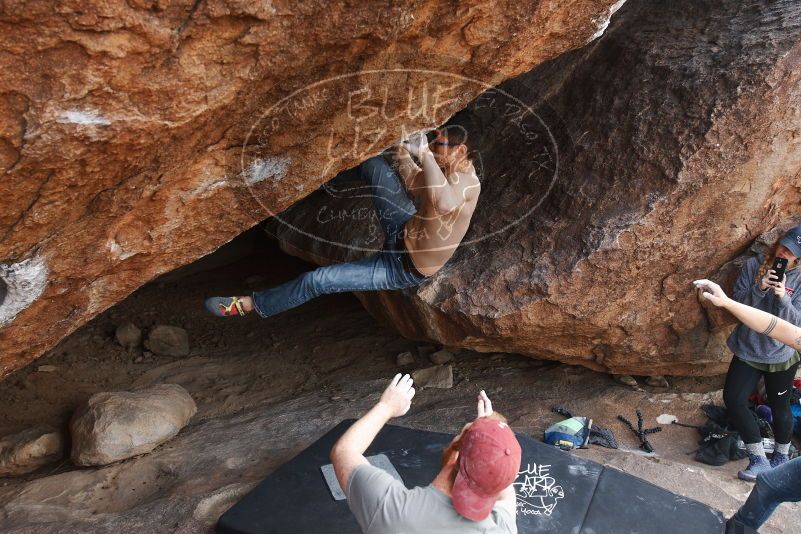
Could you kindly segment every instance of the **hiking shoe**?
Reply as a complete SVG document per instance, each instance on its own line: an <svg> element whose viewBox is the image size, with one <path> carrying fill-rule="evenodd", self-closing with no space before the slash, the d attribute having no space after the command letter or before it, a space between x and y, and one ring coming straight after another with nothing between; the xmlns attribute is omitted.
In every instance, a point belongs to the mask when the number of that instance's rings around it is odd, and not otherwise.
<svg viewBox="0 0 801 534"><path fill-rule="evenodd" d="M755 481L758 475L771 469L771 464L765 456L761 455L755 455L748 453L749 461L748 467L744 470L738 472L738 478L748 481Z"/></svg>
<svg viewBox="0 0 801 534"><path fill-rule="evenodd" d="M208 311L214 315L223 317L226 316L243 316L247 313L243 309L242 300L235 296L233 297L211 297L205 300L205 306Z"/></svg>
<svg viewBox="0 0 801 534"><path fill-rule="evenodd" d="M790 461L789 456L775 451L770 461L770 467L774 468L787 462Z"/></svg>

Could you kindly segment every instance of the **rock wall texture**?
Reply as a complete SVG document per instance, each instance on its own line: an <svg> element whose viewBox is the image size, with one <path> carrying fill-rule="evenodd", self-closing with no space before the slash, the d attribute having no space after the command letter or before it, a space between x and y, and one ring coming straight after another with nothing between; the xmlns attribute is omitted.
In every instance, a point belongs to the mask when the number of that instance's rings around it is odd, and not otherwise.
<svg viewBox="0 0 801 534"><path fill-rule="evenodd" d="M466 242L432 280L413 290L357 294L371 314L395 325L406 336L484 351L506 351L569 362L615 373L692 375L724 372L730 357L724 342L732 321L720 314L707 314L699 304L689 282L702 276L732 281L743 252L762 234L799 221L801 204L801 5L792 1L745 3L729 0L700 4L689 0L631 1L622 7L601 39L528 72L471 102L471 137L477 142L483 188ZM356 258L377 241L368 199L320 190L266 225L286 251L323 263ZM296 232L292 223L328 240L355 243L351 250ZM531 108L529 123L518 118L525 105Z"/></svg>
<svg viewBox="0 0 801 534"><path fill-rule="evenodd" d="M293 204L336 174L398 140L404 131L437 125L486 89L600 37L620 3L613 0L435 1L362 2L197 0L41 1L0 3L0 221L0 378L31 361L63 337L156 276L208 254L244 230Z"/></svg>

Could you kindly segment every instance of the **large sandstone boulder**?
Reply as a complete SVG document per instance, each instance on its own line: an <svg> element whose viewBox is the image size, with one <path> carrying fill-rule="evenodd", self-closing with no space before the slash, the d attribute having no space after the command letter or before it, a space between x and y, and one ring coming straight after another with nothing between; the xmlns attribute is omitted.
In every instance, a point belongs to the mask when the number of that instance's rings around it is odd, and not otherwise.
<svg viewBox="0 0 801 534"><path fill-rule="evenodd" d="M0 5L0 199L0 378L31 361L62 338L154 277L208 254L258 222L290 206L336 174L399 140L404 131L437 125L485 89L601 36L620 0L500 0L357 2L319 2L308 0L279 4L233 0L179 0L175 2L74 0L56 3L37 0Z"/></svg>
<svg viewBox="0 0 801 534"><path fill-rule="evenodd" d="M78 465L104 465L149 452L162 443L171 439L186 425L197 410L196 404L183 387L176 384L163 384L132 392L107 392L95 394L83 405L77 409L70 423L72 442L71 459Z"/></svg>
<svg viewBox="0 0 801 534"><path fill-rule="evenodd" d="M0 476L11 476L20 475L32 472L50 463L61 459L64 447L63 438L60 432L45 426L38 426L0 439Z"/></svg>
<svg viewBox="0 0 801 534"><path fill-rule="evenodd" d="M515 352L622 374L710 374L724 372L731 355L723 343L732 323L723 314L707 315L696 299L690 281L703 277L732 281L743 252L762 233L800 221L801 186L801 4L790 0L758 4L727 0L708 4L687 0L631 1L620 8L602 39L541 66L482 95L468 106L472 117L471 138L476 142L483 189L470 231L452 259L432 280L417 288L402 291L356 294L370 312L408 337L489 352ZM269 222L268 227L285 251L322 264L359 258L376 250L382 239L367 198L319 190Z"/></svg>

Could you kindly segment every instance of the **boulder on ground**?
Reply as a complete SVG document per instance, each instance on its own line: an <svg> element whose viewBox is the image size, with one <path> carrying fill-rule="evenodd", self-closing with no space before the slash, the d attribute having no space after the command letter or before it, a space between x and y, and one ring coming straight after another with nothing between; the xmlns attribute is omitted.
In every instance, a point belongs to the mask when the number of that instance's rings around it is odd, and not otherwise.
<svg viewBox="0 0 801 534"><path fill-rule="evenodd" d="M437 365L448 363L454 360L454 353L447 349L443 349L430 354L429 358L431 362Z"/></svg>
<svg viewBox="0 0 801 534"><path fill-rule="evenodd" d="M47 426L38 426L0 439L0 476L11 476L20 475L32 472L47 464L61 459L63 452L63 439L61 433Z"/></svg>
<svg viewBox="0 0 801 534"><path fill-rule="evenodd" d="M634 377L630 375L613 375L614 380L624 385L634 387L638 387L638 383Z"/></svg>
<svg viewBox="0 0 801 534"><path fill-rule="evenodd" d="M71 456L74 463L85 466L104 465L152 451L156 447L174 437L188 422L197 410L196 404L184 388L176 384L161 384L149 388L131 392L103 392L94 395L74 413L70 426L73 443Z"/></svg>
<svg viewBox="0 0 801 534"><path fill-rule="evenodd" d="M407 367L413 365L415 362L414 355L413 357L412 353L407 351L408 352L399 353L396 358L396 362L398 367Z"/></svg>
<svg viewBox="0 0 801 534"><path fill-rule="evenodd" d="M150 330L147 339L145 343L145 347L155 354L163 356L181 357L189 354L189 346L188 335L185 329L175 326L161 325L157 325Z"/></svg>
<svg viewBox="0 0 801 534"><path fill-rule="evenodd" d="M451 365L437 365L437 366L421 369L413 372L412 375L415 387L420 389L425 388L437 388L448 389L453 386L453 374Z"/></svg>
<svg viewBox="0 0 801 534"><path fill-rule="evenodd" d="M665 377L661 375L654 375L656 376L651 376L646 379L646 384L651 387L660 388L668 388L670 387L669 383Z"/></svg>
<svg viewBox="0 0 801 534"><path fill-rule="evenodd" d="M140 329L130 322L119 325L115 332L115 337L117 341L123 348L130 349L138 347L142 341L142 333Z"/></svg>

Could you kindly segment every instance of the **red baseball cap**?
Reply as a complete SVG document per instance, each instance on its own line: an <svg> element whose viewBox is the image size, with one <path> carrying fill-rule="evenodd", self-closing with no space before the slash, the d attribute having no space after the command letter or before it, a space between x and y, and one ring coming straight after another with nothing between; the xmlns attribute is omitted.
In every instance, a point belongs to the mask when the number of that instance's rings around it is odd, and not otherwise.
<svg viewBox="0 0 801 534"><path fill-rule="evenodd" d="M517 477L521 462L521 448L512 430L506 423L486 417L482 417L475 420L461 438L459 448L459 470L452 489L452 502L455 509L460 515L475 521L483 520L488 516L501 491L510 485Z"/></svg>

